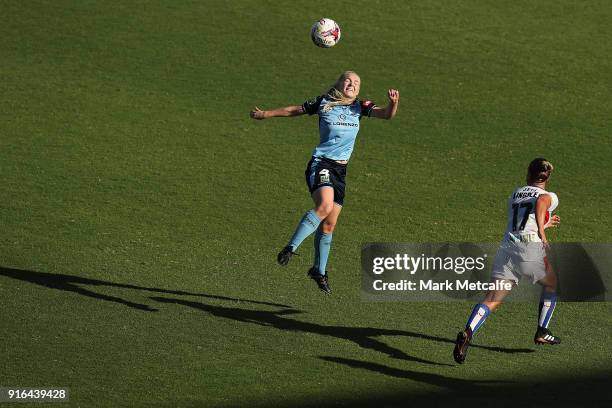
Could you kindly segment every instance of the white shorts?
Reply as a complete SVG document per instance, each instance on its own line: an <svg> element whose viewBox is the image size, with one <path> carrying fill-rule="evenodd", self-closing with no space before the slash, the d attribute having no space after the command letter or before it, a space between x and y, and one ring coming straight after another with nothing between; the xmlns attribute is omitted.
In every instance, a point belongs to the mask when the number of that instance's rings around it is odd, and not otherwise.
<svg viewBox="0 0 612 408"><path fill-rule="evenodd" d="M502 243L496 254L492 270L492 278L513 281L518 283L522 277L526 277L534 283L538 282L546 276L546 254L541 243L534 243L527 245L517 245L513 243L502 242Z"/></svg>

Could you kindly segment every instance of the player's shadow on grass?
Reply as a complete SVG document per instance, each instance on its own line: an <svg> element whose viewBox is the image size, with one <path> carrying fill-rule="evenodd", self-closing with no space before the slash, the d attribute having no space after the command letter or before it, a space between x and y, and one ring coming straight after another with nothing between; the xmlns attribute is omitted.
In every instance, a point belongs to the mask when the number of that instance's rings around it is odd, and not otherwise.
<svg viewBox="0 0 612 408"><path fill-rule="evenodd" d="M311 333L343 339L351 341L363 348L378 351L393 358L425 364L441 366L448 366L448 364L440 363L406 354L401 350L394 348L375 338L379 336L405 336L439 342L454 344L454 340L401 330L374 328L369 328L338 326L330 326L296 320L285 317L302 312L291 308L275 311L265 311L213 305L173 298L157 297L150 297L157 302L179 304L206 312L214 316L244 322L273 327L282 330ZM530 349L510 349L475 345L473 346L495 351L501 351L511 353L526 353L534 351Z"/></svg>
<svg viewBox="0 0 612 408"><path fill-rule="evenodd" d="M140 310L154 312L158 310L148 305L134 302L118 297L95 292L85 287L88 286L100 286L135 290L175 295L203 297L210 299L225 300L270 306L288 308L289 306L277 303L235 298L183 291L146 287L129 284L117 283L71 275L49 273L15 269L0 267L0 276L4 276L15 279L36 284L48 288L71 292L79 294L88 297L120 304Z"/></svg>
<svg viewBox="0 0 612 408"><path fill-rule="evenodd" d="M150 299L160 302L178 304L194 308L208 313L214 316L244 322L273 327L282 330L312 333L349 340L363 348L370 349L386 354L390 357L419 363L435 365L447 365L409 355L374 338L374 337L387 334L385 329L360 328L339 326L330 326L296 320L285 317L302 312L291 308L275 311L252 310L240 308L219 306L172 298L156 297Z"/></svg>
<svg viewBox="0 0 612 408"><path fill-rule="evenodd" d="M338 357L328 356L318 356L322 360L345 365L353 368L362 369L379 373L398 378L409 379L415 381L422 382L446 388L450 390L463 390L467 387L477 387L481 384L504 384L513 383L513 381L489 380L478 380L454 378L431 373L420 372L409 370L395 368L376 363Z"/></svg>
<svg viewBox="0 0 612 408"><path fill-rule="evenodd" d="M274 404L278 408L330 408L339 406L357 408L385 407L389 408L420 407L482 407L507 408L548 406L553 407L610 407L612 403L612 395L609 390L612 382L612 371L608 369L604 370L595 370L588 374L552 372L544 376L536 376L534 372L526 372L525 375L516 377L515 381L493 381L481 380L486 374L470 371L465 374L465 379L453 378L431 373L423 373L402 369L397 369L362 361L332 357L320 357L326 361L343 364L358 369L364 369L389 375L396 378L430 384L441 388L420 390L410 385L404 388L391 387L358 391L351 395L328 393L314 404L311 396L298 395L288 396L280 403ZM261 408L268 407L269 403L252 403L250 408Z"/></svg>
<svg viewBox="0 0 612 408"><path fill-rule="evenodd" d="M380 336L405 336L452 344L454 340L429 335L401 330L336 326L328 326L289 319L284 316L302 313L284 304L176 290L156 288L112 282L71 275L40 272L0 267L0 275L52 289L75 293L91 298L120 304L143 311L153 312L158 310L148 305L131 301L120 297L96 292L87 287L107 287L182 296L191 296L209 299L222 300L283 308L282 310L272 311L253 310L234 307L215 306L186 300L155 297L149 298L158 302L180 304L198 309L219 317L273 327L283 330L309 332L327 336L345 339L352 341L361 347L374 350L388 355L389 357L431 365L447 365L409 355L374 338ZM473 345L487 350L511 353L524 353L534 351L530 349L513 349L485 346Z"/></svg>

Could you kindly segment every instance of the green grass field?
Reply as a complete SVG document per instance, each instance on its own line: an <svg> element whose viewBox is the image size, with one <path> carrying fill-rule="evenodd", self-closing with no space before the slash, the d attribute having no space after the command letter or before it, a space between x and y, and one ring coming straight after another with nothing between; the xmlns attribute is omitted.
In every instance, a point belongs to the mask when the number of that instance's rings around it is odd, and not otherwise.
<svg viewBox="0 0 612 408"><path fill-rule="evenodd" d="M611 234L612 158L612 61L612 2L602 1L331 2L207 1L0 1L0 171L2 175L0 206L0 386L69 386L71 406L207 407L406 406L414 405L610 406L612 370L612 308L609 303L560 303L551 326L565 343L555 348L534 348L532 341L537 305L521 303L506 304L483 327L465 365L457 367L451 356L454 337L471 309L472 303L362 303L360 296L360 250L362 242L498 241L506 221L505 198L524 179L525 166L533 157L546 156L557 167L549 188L559 194L562 226L551 234L553 241L608 242ZM361 96L383 105L388 87L401 90L399 112L393 121L364 120L349 170L346 203L335 234L330 262L333 296L323 297L304 276L312 260L310 239L286 270L277 266L274 258L311 202L302 175L318 136L316 117L252 121L247 114L255 104L265 109L298 103L322 93L347 68L362 75ZM336 19L344 30L341 42L334 49L320 50L309 41L309 26L322 15Z"/></svg>

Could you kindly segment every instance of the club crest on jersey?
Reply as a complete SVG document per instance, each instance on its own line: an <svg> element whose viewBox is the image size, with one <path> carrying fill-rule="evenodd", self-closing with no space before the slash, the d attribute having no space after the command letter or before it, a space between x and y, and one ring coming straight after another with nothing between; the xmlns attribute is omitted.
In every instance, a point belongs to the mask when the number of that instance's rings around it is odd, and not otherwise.
<svg viewBox="0 0 612 408"><path fill-rule="evenodd" d="M319 173L321 183L329 183L330 181L329 169L322 169Z"/></svg>

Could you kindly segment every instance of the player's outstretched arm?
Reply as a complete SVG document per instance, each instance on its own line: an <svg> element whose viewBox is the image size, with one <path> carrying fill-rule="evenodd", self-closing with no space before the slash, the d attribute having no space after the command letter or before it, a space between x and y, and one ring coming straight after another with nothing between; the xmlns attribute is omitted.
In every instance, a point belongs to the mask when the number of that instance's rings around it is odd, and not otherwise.
<svg viewBox="0 0 612 408"><path fill-rule="evenodd" d="M547 194L543 194L538 197L536 204L535 216L538 229L538 235L542 240L545 246L548 246L548 241L545 232L545 220L546 214L551 205L552 201L551 196Z"/></svg>
<svg viewBox="0 0 612 408"><path fill-rule="evenodd" d="M393 89L389 89L387 95L389 99L388 105L384 108L376 107L372 109L371 117L379 118L384 119L391 119L395 116L399 102L400 95L398 90Z"/></svg>
<svg viewBox="0 0 612 408"><path fill-rule="evenodd" d="M262 120L267 118L276 117L285 117L298 116L304 114L304 110L302 106L286 106L288 107L283 107L272 110L260 110L257 106L250 113L250 117L253 119Z"/></svg>

